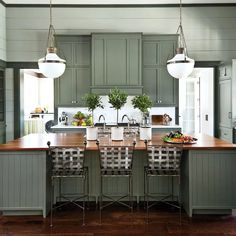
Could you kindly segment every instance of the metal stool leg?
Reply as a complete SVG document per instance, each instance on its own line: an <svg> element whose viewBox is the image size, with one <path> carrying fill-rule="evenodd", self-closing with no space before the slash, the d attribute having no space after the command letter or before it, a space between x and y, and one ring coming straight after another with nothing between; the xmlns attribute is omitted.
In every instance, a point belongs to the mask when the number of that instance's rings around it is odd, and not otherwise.
<svg viewBox="0 0 236 236"><path fill-rule="evenodd" d="M87 176L86 174L87 178L86 181L87 179L87 192L86 190L87 198L87 208L88 210L90 205L89 196L89 173L87 169Z"/></svg>
<svg viewBox="0 0 236 236"><path fill-rule="evenodd" d="M147 173L146 178L147 182L146 183L147 190L146 195L146 204L147 202L146 206L147 210L146 208L147 212L147 223L149 223L149 177Z"/></svg>
<svg viewBox="0 0 236 236"><path fill-rule="evenodd" d="M102 200L103 196L103 178L101 174L101 178L100 191L100 197L99 201L100 199L99 209L100 213L99 211L100 215L100 225L102 222L102 204L103 198Z"/></svg>
<svg viewBox="0 0 236 236"><path fill-rule="evenodd" d="M182 211L181 206L182 208L181 199L181 177L180 176L178 177L179 181L179 194L178 199L179 207L179 211L180 223L180 227L182 224Z"/></svg>
<svg viewBox="0 0 236 236"><path fill-rule="evenodd" d="M86 186L86 182L85 184L86 180L86 176L84 176L83 179L83 209L82 207L83 214L82 212L83 216L82 219L83 217L83 227L85 224L85 198Z"/></svg>
<svg viewBox="0 0 236 236"><path fill-rule="evenodd" d="M50 207L51 205L50 209L51 207L50 216L50 227L54 226L53 225L53 221L52 223L53 217L53 208L54 194L54 179L55 178L51 177L51 202Z"/></svg>

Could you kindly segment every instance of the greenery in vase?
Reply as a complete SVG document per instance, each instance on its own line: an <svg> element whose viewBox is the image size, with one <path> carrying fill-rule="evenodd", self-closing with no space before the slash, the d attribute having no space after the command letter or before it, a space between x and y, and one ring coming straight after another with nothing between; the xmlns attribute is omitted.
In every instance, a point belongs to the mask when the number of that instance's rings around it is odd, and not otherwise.
<svg viewBox="0 0 236 236"><path fill-rule="evenodd" d="M92 93L88 93L90 94L86 94L83 98L84 102L85 100L85 104L88 108L88 110L92 112L92 127L94 124L94 110L99 107L102 108L104 108L102 104L101 97L99 95Z"/></svg>
<svg viewBox="0 0 236 236"><path fill-rule="evenodd" d="M124 92L123 92L120 90L116 88L111 90L110 91L110 92L108 96L109 100L109 103L113 106L111 107L117 110L117 125L118 123L118 112L121 108L122 107L123 107L127 100L128 95Z"/></svg>
<svg viewBox="0 0 236 236"><path fill-rule="evenodd" d="M147 117L149 112L148 109L152 107L152 102L149 96L145 94L141 94L143 95L138 95L133 98L132 101L132 106L133 104L134 108L138 108L142 113L143 116L145 120L145 125L147 125Z"/></svg>

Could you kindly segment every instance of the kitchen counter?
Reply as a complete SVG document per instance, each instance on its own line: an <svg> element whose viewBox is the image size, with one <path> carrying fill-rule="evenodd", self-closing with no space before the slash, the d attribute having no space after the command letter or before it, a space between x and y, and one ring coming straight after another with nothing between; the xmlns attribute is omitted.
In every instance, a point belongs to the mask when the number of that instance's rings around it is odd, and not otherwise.
<svg viewBox="0 0 236 236"><path fill-rule="evenodd" d="M51 133L49 134L30 134L16 140L0 145L0 151L10 151L33 150L48 150L47 143L49 140L52 146L82 146L85 139L83 134L77 133ZM184 150L227 150L231 149L236 150L236 145L207 135L201 134L197 134L193 136L198 139L197 143L193 144L184 144L183 147ZM104 145L132 145L133 139L129 138L126 138L122 141L111 141L108 137L100 138L100 142ZM153 134L152 139L148 144L159 144L163 145L165 144L162 140L163 134ZM141 141L137 136L136 141L136 150L144 150L145 148L144 141ZM87 141L87 150L97 150L96 141Z"/></svg>
<svg viewBox="0 0 236 236"><path fill-rule="evenodd" d="M80 133L51 133L49 134L30 134L19 139L0 145L0 211L5 215L42 215L46 217L50 208L50 160L47 154L47 142L50 141L52 146L78 146L83 145L84 139L84 135ZM232 209L236 209L236 190L235 186L236 180L235 170L236 162L236 145L210 136L199 134L193 135L199 140L194 144L186 144L182 146L184 150L181 163L181 191L183 207L190 217L194 214L232 214ZM85 155L85 164L89 169L89 194L90 200L98 202L100 181L99 157L97 147L95 141L88 141L87 146L87 151ZM144 177L143 168L147 165L146 152L144 142L136 138L137 143L134 154L133 167L133 192L134 200L138 203L144 199L143 181ZM125 180L119 180L119 184L115 183L116 179L112 178L110 183L104 186L106 193L116 196L124 192L127 186ZM164 192L168 193L172 187L171 180L163 178L158 181L158 184L150 183L153 192ZM112 141L105 137L100 139L101 145L132 145L133 139L127 138L122 141ZM162 140L163 134L154 133L149 144L164 144ZM75 191L73 180L68 180L62 187L62 191L71 192ZM174 180L174 193L178 193L178 184ZM80 185L77 183L76 191L80 192Z"/></svg>

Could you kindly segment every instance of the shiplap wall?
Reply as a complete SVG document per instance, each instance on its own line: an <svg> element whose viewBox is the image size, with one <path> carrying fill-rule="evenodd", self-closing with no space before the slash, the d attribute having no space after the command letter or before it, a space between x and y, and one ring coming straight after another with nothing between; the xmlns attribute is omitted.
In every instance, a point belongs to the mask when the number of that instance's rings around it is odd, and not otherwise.
<svg viewBox="0 0 236 236"><path fill-rule="evenodd" d="M166 8L53 8L53 23L57 34L89 34L92 32L142 32L146 34L152 33L157 34L172 34L176 32L179 21L179 9L174 7L168 7ZM196 60L229 60L236 57L236 7L218 7L183 7L183 24L188 46L189 55ZM44 50L46 46L46 41L49 22L49 8L7 8L6 13L7 43L7 61L35 61L44 55Z"/></svg>
<svg viewBox="0 0 236 236"><path fill-rule="evenodd" d="M6 10L5 5L4 7L1 3L0 6L0 59L6 61Z"/></svg>

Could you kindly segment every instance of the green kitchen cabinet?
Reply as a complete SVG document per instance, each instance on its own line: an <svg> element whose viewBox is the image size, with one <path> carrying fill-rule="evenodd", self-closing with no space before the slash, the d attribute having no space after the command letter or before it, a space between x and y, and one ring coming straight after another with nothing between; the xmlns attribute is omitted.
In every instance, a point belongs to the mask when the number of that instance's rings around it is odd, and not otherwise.
<svg viewBox="0 0 236 236"><path fill-rule="evenodd" d="M143 92L148 95L149 95L153 102L154 107L155 106L177 106L178 100L178 89L177 91L178 86L177 81L170 76L167 71L166 67L162 67L154 68L156 67L152 68L143 68Z"/></svg>
<svg viewBox="0 0 236 236"><path fill-rule="evenodd" d="M173 57L177 43L177 35L166 35L162 36L152 35L147 35L143 37L143 92L151 97L154 106L178 106L178 81L168 74L166 64L167 60Z"/></svg>
<svg viewBox="0 0 236 236"><path fill-rule="evenodd" d="M84 106L84 102L82 98L85 94L90 92L91 74L91 37L87 36L57 36L58 40L58 45L60 52L66 58L67 66L65 72L61 77L55 80L54 89L55 87L55 106Z"/></svg>
<svg viewBox="0 0 236 236"><path fill-rule="evenodd" d="M4 143L5 141L6 126L5 121L5 73L4 69L1 69L0 67L0 143Z"/></svg>
<svg viewBox="0 0 236 236"><path fill-rule="evenodd" d="M232 103L231 96L232 98L231 87L231 79L226 79L228 80L220 80L219 83L219 104L220 108L219 115L219 125L223 127L231 127L232 119Z"/></svg>
<svg viewBox="0 0 236 236"><path fill-rule="evenodd" d="M236 109L234 105L236 102L236 61L234 58L232 61L223 63L217 68L217 91L216 89L217 97L216 103L217 115L217 121L216 125L219 138L225 140L232 142L233 140L233 127L235 126L236 116Z"/></svg>
<svg viewBox="0 0 236 236"><path fill-rule="evenodd" d="M92 84L91 88L93 92L103 94L107 94L111 88L117 87L124 90L131 92L131 94L142 94L141 67L141 34L133 33L111 33L107 34L92 34ZM131 90L136 92L129 91Z"/></svg>

